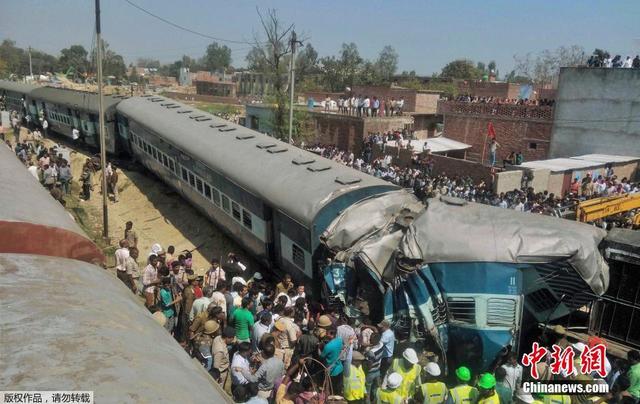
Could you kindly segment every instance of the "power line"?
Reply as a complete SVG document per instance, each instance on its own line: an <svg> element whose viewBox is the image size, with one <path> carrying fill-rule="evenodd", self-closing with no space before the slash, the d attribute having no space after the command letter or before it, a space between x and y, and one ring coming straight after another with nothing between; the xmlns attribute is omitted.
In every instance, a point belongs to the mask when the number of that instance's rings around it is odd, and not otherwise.
<svg viewBox="0 0 640 404"><path fill-rule="evenodd" d="M254 45L251 42L234 40L227 39L216 37L211 36L194 30L183 26L166 19L155 14L141 7L129 0L125 0L128 4L141 11L167 24L184 31L209 39L217 41L224 42L239 44L245 44Z"/></svg>

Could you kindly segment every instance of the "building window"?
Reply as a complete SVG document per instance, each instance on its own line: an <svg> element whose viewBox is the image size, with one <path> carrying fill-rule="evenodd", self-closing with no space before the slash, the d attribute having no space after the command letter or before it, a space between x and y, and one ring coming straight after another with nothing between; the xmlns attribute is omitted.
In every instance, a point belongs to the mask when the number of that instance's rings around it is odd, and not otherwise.
<svg viewBox="0 0 640 404"><path fill-rule="evenodd" d="M209 199L211 199L211 188L206 182L204 185L204 192L205 196Z"/></svg>
<svg viewBox="0 0 640 404"><path fill-rule="evenodd" d="M449 310L452 320L464 323L471 324L476 324L476 317L475 313L476 309L475 303L475 299L471 297L449 297L447 300Z"/></svg>
<svg viewBox="0 0 640 404"><path fill-rule="evenodd" d="M295 244L292 244L292 257L293 263L297 266L302 269L305 269L305 255L304 250Z"/></svg>
<svg viewBox="0 0 640 404"><path fill-rule="evenodd" d="M528 144L528 148L531 150L536 150L537 148L537 143L533 142L531 142Z"/></svg>
<svg viewBox="0 0 640 404"><path fill-rule="evenodd" d="M238 221L241 221L241 211L239 206L236 202L232 202L231 204L232 212L233 217Z"/></svg>
<svg viewBox="0 0 640 404"><path fill-rule="evenodd" d="M230 201L228 197L224 195L221 196L222 203L222 207L225 212L230 213Z"/></svg>
<svg viewBox="0 0 640 404"><path fill-rule="evenodd" d="M186 182L188 182L188 175L187 170L183 167L181 167L182 179Z"/></svg>
<svg viewBox="0 0 640 404"><path fill-rule="evenodd" d="M250 230L252 230L252 220L251 213L246 210L243 209L242 212L242 221L244 226Z"/></svg>
<svg viewBox="0 0 640 404"><path fill-rule="evenodd" d="M220 194L218 190L214 188L213 187L212 194L213 198L213 201L216 206L220 206Z"/></svg>

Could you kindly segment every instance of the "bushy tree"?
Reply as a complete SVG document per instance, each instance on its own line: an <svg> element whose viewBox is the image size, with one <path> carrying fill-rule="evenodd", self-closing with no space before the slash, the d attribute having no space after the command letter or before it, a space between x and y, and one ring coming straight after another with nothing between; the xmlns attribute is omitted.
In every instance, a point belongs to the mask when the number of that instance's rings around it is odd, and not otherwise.
<svg viewBox="0 0 640 404"><path fill-rule="evenodd" d="M386 45L381 51L375 64L375 68L379 77L383 81L388 82L391 80L397 69L398 62L399 58L398 54L392 46Z"/></svg>
<svg viewBox="0 0 640 404"><path fill-rule="evenodd" d="M89 69L89 62L87 58L88 54L87 50L81 45L73 45L68 48L62 49L58 65L60 71L65 72L71 70L78 74L86 74Z"/></svg>
<svg viewBox="0 0 640 404"><path fill-rule="evenodd" d="M480 77L482 73L476 68L470 60L459 59L461 60L455 60L449 63L443 68L441 73L441 77L449 78L462 79L476 79Z"/></svg>
<svg viewBox="0 0 640 404"><path fill-rule="evenodd" d="M216 42L213 42L208 46L204 55L201 62L204 67L209 71L216 71L221 70L226 71L231 65L232 60L231 57L231 49L225 45L221 45Z"/></svg>

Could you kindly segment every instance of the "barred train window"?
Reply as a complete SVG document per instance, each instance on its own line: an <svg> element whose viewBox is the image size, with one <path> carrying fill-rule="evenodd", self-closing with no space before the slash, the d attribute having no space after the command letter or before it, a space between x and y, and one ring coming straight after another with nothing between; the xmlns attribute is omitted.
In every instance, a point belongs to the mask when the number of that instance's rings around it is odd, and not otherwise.
<svg viewBox="0 0 640 404"><path fill-rule="evenodd" d="M208 183L204 183L204 190L205 198L206 196L209 200L211 197L211 188Z"/></svg>
<svg viewBox="0 0 640 404"><path fill-rule="evenodd" d="M252 230L252 220L251 213L246 210L243 209L242 212L242 221L244 226L250 230Z"/></svg>
<svg viewBox="0 0 640 404"><path fill-rule="evenodd" d="M203 188L203 184L202 180L198 177L196 177L196 189L202 194L204 193Z"/></svg>
<svg viewBox="0 0 640 404"><path fill-rule="evenodd" d="M188 181L188 177L187 170L183 167L181 167L182 179L186 182Z"/></svg>
<svg viewBox="0 0 640 404"><path fill-rule="evenodd" d="M193 173L192 172L188 172L189 178L189 184L193 187L195 188L195 178Z"/></svg>
<svg viewBox="0 0 640 404"><path fill-rule="evenodd" d="M222 200L222 207L225 212L230 213L230 201L228 197L224 195L221 196Z"/></svg>
<svg viewBox="0 0 640 404"><path fill-rule="evenodd" d="M213 189L213 201L216 206L220 206L220 194L218 190L214 188Z"/></svg>
<svg viewBox="0 0 640 404"><path fill-rule="evenodd" d="M292 244L292 259L294 264L300 268L303 269L305 268L305 257L304 250L295 244Z"/></svg>
<svg viewBox="0 0 640 404"><path fill-rule="evenodd" d="M241 221L241 213L239 205L235 202L232 201L231 205L232 207L232 214L235 220Z"/></svg>

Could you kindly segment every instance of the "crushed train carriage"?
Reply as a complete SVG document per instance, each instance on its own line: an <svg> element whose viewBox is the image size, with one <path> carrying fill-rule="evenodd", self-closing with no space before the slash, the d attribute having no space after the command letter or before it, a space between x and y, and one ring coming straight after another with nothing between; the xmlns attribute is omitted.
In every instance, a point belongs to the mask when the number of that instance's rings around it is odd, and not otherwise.
<svg viewBox="0 0 640 404"><path fill-rule="evenodd" d="M463 363L478 371L490 368L495 361L511 350L518 352L527 349L527 336L537 325L558 319L584 306L607 290L609 279L608 267L598 249L607 232L592 226L467 202L456 198L444 197L429 199L426 209L409 193L398 191L369 198L347 209L327 228L322 237L327 262L323 269L326 298L331 302L343 305L350 315L368 315L373 320L390 319L399 338L423 343L446 360L448 367Z"/></svg>

